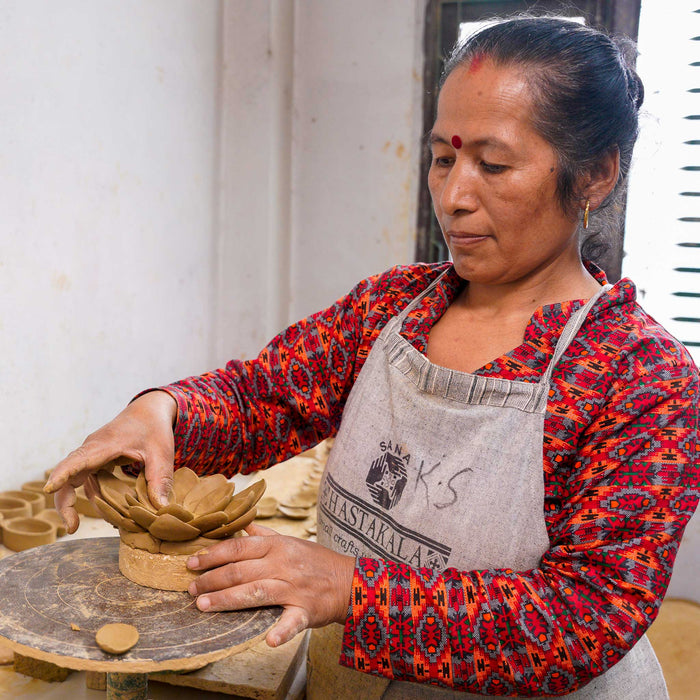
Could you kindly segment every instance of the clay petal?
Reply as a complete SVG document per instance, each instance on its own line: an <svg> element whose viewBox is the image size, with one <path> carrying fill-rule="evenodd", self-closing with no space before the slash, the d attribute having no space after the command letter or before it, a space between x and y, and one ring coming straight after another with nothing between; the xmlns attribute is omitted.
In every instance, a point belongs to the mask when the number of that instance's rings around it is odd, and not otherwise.
<svg viewBox="0 0 700 700"><path fill-rule="evenodd" d="M229 489L223 492L222 497L217 501L212 501L207 507L205 512L212 512L223 511L230 502L233 489L234 488L230 488L231 493L228 493ZM231 487L234 486L232 482L229 482Z"/></svg>
<svg viewBox="0 0 700 700"><path fill-rule="evenodd" d="M279 511L287 518L295 520L302 520L307 518L312 512L310 508L290 506L280 504L278 507Z"/></svg>
<svg viewBox="0 0 700 700"><path fill-rule="evenodd" d="M130 532L138 533L143 531L143 528L130 518L124 518L120 527Z"/></svg>
<svg viewBox="0 0 700 700"><path fill-rule="evenodd" d="M127 491L113 488L112 483L103 483L103 480L99 480L100 491L104 500L117 510L124 516L128 516L128 504L126 500L126 495ZM126 482L119 481L115 478L113 480L126 487L129 492L133 491Z"/></svg>
<svg viewBox="0 0 700 700"><path fill-rule="evenodd" d="M206 535L206 532L225 525L228 521L226 513L222 511L218 511L200 516L190 521L188 523Z"/></svg>
<svg viewBox="0 0 700 700"><path fill-rule="evenodd" d="M143 531L134 533L120 528L120 540L132 548L144 550L154 554L159 552L161 543L149 533Z"/></svg>
<svg viewBox="0 0 700 700"><path fill-rule="evenodd" d="M174 499L177 503L182 504L185 498L198 483L199 478L195 472L186 467L182 467L174 472L173 477L173 491Z"/></svg>
<svg viewBox="0 0 700 700"><path fill-rule="evenodd" d="M96 495L93 500L95 505L104 519L115 527L120 528L125 519L123 515L121 514L109 504L101 498Z"/></svg>
<svg viewBox="0 0 700 700"><path fill-rule="evenodd" d="M317 493L307 493L300 491L286 498L281 504L283 506L299 509L308 509L317 504Z"/></svg>
<svg viewBox="0 0 700 700"><path fill-rule="evenodd" d="M278 500L272 496L267 496L260 499L257 504L257 517L261 519L274 517L278 512Z"/></svg>
<svg viewBox="0 0 700 700"><path fill-rule="evenodd" d="M148 528L149 532L156 538L167 541L181 541L193 539L200 534L199 530L187 523L183 522L171 514L165 514L156 517L152 524Z"/></svg>
<svg viewBox="0 0 700 700"><path fill-rule="evenodd" d="M266 482L262 479L255 482L232 498L228 506L224 509L230 522L235 520L257 503L264 493L266 488Z"/></svg>
<svg viewBox="0 0 700 700"><path fill-rule="evenodd" d="M116 466L114 469L113 474L116 478L127 483L129 483L132 489L135 483L136 477L126 474L121 466Z"/></svg>
<svg viewBox="0 0 700 700"><path fill-rule="evenodd" d="M253 521L256 515L256 509L254 506L252 509L237 519L221 527L203 534L204 538L221 539L228 537L238 531L243 529Z"/></svg>
<svg viewBox="0 0 700 700"><path fill-rule="evenodd" d="M129 507L128 516L138 524L145 530L149 528L156 518L156 515L147 509L140 505L139 505Z"/></svg>
<svg viewBox="0 0 700 700"><path fill-rule="evenodd" d="M189 522L194 518L193 514L178 503L172 503L157 510L157 515L170 514L185 522Z"/></svg>
<svg viewBox="0 0 700 700"><path fill-rule="evenodd" d="M132 494L134 493L129 493L125 494L125 499L128 505L131 506L140 506L142 505L140 501Z"/></svg>
<svg viewBox="0 0 700 700"><path fill-rule="evenodd" d="M181 504L196 516L212 511L210 504L218 503L223 497L229 497L233 491L233 486L226 478L223 474L214 474L200 479L196 486L187 494Z"/></svg>
<svg viewBox="0 0 700 700"><path fill-rule="evenodd" d="M120 479L112 473L105 470L100 470L95 475L101 490L104 485L122 495L133 492L135 480L135 478L131 478L131 481Z"/></svg>
<svg viewBox="0 0 700 700"><path fill-rule="evenodd" d="M157 509L153 506L148 496L147 483L143 469L139 474L136 480L135 487L136 496L143 507L155 513Z"/></svg>

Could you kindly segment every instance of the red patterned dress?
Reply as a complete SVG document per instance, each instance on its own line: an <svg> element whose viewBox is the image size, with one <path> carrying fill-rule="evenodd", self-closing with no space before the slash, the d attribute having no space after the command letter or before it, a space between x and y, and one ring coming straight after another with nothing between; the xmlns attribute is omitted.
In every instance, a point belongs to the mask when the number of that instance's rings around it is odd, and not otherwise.
<svg viewBox="0 0 700 700"><path fill-rule="evenodd" d="M616 663L653 622L665 592L683 529L698 504L700 477L697 461L697 368L684 348L638 306L633 283L624 279L608 291L555 369L546 413L543 458L545 489L544 514L551 545L537 569L525 572L414 569L404 563L358 558L343 643L342 664L397 680L416 680L475 693L532 695L557 693L556 687L542 688L542 680L554 666L562 672L562 691L571 692ZM277 463L336 433L348 395L373 343L386 323L444 271L449 270L433 294L407 316L401 334L418 350L425 353L430 329L465 284L446 264L402 266L363 281L333 306L294 325L273 339L255 360L230 362L225 368L164 387L178 401L179 411L175 429L176 467L188 466L199 472L247 473ZM569 301L539 308L528 325L522 345L474 372L480 375L536 382L548 363L562 328L582 301ZM444 649L439 658L425 649ZM432 634L449 639L425 639Z"/></svg>

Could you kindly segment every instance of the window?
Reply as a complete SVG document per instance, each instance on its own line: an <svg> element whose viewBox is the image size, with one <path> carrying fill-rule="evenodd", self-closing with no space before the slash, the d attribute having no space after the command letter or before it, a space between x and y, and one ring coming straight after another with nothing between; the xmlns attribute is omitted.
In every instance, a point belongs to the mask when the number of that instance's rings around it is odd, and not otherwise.
<svg viewBox="0 0 700 700"><path fill-rule="evenodd" d="M638 70L645 85L645 101L642 113L640 134L630 176L625 246L622 272L637 283L640 302L649 313L689 348L696 361L700 363L700 1L678 0L672 3L644 1L640 20Z"/></svg>

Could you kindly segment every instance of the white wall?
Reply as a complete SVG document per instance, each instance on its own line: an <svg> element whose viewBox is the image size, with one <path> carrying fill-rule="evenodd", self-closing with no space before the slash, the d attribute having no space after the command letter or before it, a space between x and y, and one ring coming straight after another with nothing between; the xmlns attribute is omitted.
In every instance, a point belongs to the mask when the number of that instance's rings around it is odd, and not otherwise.
<svg viewBox="0 0 700 700"><path fill-rule="evenodd" d="M3 396L0 419L4 445L0 476L6 488L41 473L93 429L117 412L138 389L205 369L210 344L214 210L213 206L218 158L217 115L219 4L184 0L73 0L64 2L19 0L0 4L0 384Z"/></svg>
<svg viewBox="0 0 700 700"><path fill-rule="evenodd" d="M413 259L422 120L421 109L423 57L422 52L424 0L281 0L253 3L248 0L230 0L224 4L225 49L223 95L221 284L216 352L219 363L233 356L251 356L284 326L332 303L362 278Z"/></svg>
<svg viewBox="0 0 700 700"><path fill-rule="evenodd" d="M39 475L117 411L140 389L221 365L233 356L250 356L287 323L331 303L363 277L412 258L419 142L424 0L137 0L3 0L0 5L0 374L3 458L0 462L0 487L10 488Z"/></svg>

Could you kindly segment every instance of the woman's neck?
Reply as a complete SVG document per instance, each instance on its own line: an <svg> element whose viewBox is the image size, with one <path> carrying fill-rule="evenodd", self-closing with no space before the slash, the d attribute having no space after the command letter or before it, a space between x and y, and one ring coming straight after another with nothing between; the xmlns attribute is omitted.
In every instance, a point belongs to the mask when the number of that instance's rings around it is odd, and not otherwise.
<svg viewBox="0 0 700 700"><path fill-rule="evenodd" d="M454 302L459 305L485 317L499 317L525 314L529 318L535 310L546 305L577 299L587 299L595 295L600 288L600 284L585 267L580 260L574 270L569 269L564 275L548 270L549 274L535 274L526 279L511 283L488 285L471 282L467 284Z"/></svg>

